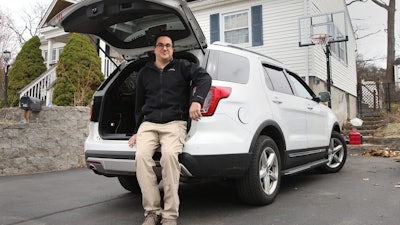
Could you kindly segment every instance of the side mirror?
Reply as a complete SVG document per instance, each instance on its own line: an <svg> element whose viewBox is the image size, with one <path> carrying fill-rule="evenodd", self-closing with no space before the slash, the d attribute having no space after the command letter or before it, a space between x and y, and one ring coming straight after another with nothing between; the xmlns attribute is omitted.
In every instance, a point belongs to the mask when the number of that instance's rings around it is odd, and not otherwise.
<svg viewBox="0 0 400 225"><path fill-rule="evenodd" d="M329 92L320 92L319 94L319 98L320 102L329 102L331 100L331 96Z"/></svg>

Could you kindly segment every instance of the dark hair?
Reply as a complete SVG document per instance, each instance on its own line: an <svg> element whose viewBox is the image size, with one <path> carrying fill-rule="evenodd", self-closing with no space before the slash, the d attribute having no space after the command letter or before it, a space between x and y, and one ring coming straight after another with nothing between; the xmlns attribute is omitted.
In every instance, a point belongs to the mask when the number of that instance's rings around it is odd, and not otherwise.
<svg viewBox="0 0 400 225"><path fill-rule="evenodd" d="M173 40L172 36L165 32L160 32L160 33L156 35L154 39L154 44L152 45L156 46L158 38L161 37L165 37L163 36L170 38L172 43L172 46L174 46L174 38Z"/></svg>

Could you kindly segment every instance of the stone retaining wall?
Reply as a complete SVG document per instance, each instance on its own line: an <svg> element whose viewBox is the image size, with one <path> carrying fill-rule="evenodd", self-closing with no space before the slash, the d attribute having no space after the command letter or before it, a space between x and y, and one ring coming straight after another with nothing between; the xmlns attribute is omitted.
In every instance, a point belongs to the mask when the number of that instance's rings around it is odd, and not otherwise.
<svg viewBox="0 0 400 225"><path fill-rule="evenodd" d="M50 108L45 107L39 112L29 112L29 122L23 124L24 114L24 110L17 108L6 108L0 109L0 176L42 172L68 169L84 166L84 142L88 133L89 111L89 107L64 107L54 106Z"/></svg>

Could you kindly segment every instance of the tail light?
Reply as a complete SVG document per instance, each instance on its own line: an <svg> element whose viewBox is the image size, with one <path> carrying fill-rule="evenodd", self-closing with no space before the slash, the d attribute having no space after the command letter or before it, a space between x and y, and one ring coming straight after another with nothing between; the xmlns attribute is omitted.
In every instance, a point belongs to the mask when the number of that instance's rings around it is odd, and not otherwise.
<svg viewBox="0 0 400 225"><path fill-rule="evenodd" d="M99 118L101 102L101 98L97 97L93 97L92 100L90 110L90 121L97 122L98 122Z"/></svg>
<svg viewBox="0 0 400 225"><path fill-rule="evenodd" d="M90 108L90 120L92 120L93 110L94 103L94 99L92 97Z"/></svg>
<svg viewBox="0 0 400 225"><path fill-rule="evenodd" d="M220 100L220 99L227 98L228 98L231 92L231 88L229 87L218 87L212 86L204 102L202 109L202 115L205 116L212 116L214 113L217 107Z"/></svg>

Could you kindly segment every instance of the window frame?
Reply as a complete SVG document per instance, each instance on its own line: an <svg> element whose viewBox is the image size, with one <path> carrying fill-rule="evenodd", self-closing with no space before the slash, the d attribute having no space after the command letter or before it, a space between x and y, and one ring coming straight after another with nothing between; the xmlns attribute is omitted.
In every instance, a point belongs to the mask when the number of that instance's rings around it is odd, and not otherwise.
<svg viewBox="0 0 400 225"><path fill-rule="evenodd" d="M239 30L244 28L244 27L227 30L225 28L225 21L227 16L237 15L245 13L247 14L247 20L248 38L248 42L238 43L231 43L241 47L251 47L252 45L252 16L251 14L252 12L250 8L245 8L241 10L240 10L223 13L221 13L221 22L220 29L221 41L222 39L225 43L225 32L230 31Z"/></svg>
<svg viewBox="0 0 400 225"><path fill-rule="evenodd" d="M348 57L347 42L345 41L340 41L342 42L338 42L330 43L329 45L331 53L333 53L338 60L346 65L348 65ZM338 31L340 30L335 31L340 35L343 35Z"/></svg>

